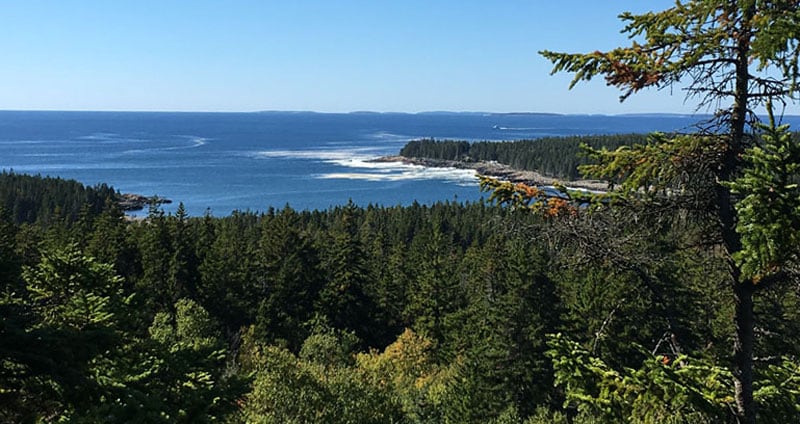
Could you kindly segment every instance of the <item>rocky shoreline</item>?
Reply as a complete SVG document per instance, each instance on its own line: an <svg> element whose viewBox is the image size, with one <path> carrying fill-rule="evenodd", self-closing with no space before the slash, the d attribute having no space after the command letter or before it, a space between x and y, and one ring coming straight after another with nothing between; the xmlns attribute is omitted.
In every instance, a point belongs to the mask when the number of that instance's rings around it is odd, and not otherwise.
<svg viewBox="0 0 800 424"><path fill-rule="evenodd" d="M572 188L594 191L606 191L608 187L607 183L599 180L584 180L564 181L532 171L519 170L497 162L478 161L472 162L396 156L386 156L372 160L376 162L396 162L427 167L440 168L473 169L478 174L516 183L522 183L533 186L549 186L560 184Z"/></svg>
<svg viewBox="0 0 800 424"><path fill-rule="evenodd" d="M138 211L143 209L153 203L160 205L161 204L170 204L173 202L169 199L156 196L145 196L137 194L128 193L124 193L118 195L117 202L118 204L123 211Z"/></svg>

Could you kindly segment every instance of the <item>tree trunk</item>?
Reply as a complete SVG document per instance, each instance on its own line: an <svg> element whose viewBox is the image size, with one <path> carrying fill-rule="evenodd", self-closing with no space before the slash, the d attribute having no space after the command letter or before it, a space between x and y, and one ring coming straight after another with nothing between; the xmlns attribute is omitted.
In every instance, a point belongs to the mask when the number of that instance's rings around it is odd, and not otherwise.
<svg viewBox="0 0 800 424"><path fill-rule="evenodd" d="M728 254L735 309L734 316L735 330L733 352L733 371L737 412L737 421L741 424L754 424L756 419L755 404L753 397L754 311L753 313L753 294L756 287L750 279L742 277L741 271L732 259L734 253L741 251L742 247L740 236L736 231L737 216L732 195L728 189L722 189L720 199L720 213L723 240ZM750 24L755 14L755 1L741 9L741 24L736 42L736 77L734 91L734 101L731 118L731 138L721 175L723 181L730 181L740 164L739 154L745 149L745 124L749 105L750 61L750 42L753 35ZM730 2L731 7L741 7L735 2Z"/></svg>
<svg viewBox="0 0 800 424"><path fill-rule="evenodd" d="M753 286L749 281L744 283L734 282L735 320L735 330L733 360L733 372L735 387L735 397L737 409L737 421L741 424L752 424L756 422L755 405L753 397L753 368L754 334L753 291Z"/></svg>

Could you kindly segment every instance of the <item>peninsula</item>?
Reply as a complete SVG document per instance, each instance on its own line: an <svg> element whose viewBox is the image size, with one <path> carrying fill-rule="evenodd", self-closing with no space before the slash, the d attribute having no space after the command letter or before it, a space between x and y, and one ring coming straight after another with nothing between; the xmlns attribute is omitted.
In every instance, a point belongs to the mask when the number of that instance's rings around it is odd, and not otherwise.
<svg viewBox="0 0 800 424"><path fill-rule="evenodd" d="M568 181L545 175L535 171L517 169L505 164L494 161L480 161L436 159L396 155L382 157L372 160L376 162L391 163L391 162L435 168L473 169L478 174L516 183L522 183L533 186L551 186L560 184L573 188L594 191L605 191L609 187L606 182L595 180L577 179Z"/></svg>

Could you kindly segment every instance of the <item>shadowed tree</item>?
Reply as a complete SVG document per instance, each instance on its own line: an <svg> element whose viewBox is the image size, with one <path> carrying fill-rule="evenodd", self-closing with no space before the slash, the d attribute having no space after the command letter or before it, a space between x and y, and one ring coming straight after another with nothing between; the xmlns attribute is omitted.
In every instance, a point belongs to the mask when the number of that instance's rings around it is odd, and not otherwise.
<svg viewBox="0 0 800 424"><path fill-rule="evenodd" d="M351 330L368 345L372 344L376 330L371 320L375 307L373 301L365 291L371 277L363 245L359 239L357 232L358 226L357 213L360 212L354 204L350 203L341 209L341 216L337 217L328 236L328 242L321 251L321 265L325 268L326 278L325 284L320 288L316 309L324 315L332 327L341 330Z"/></svg>
<svg viewBox="0 0 800 424"><path fill-rule="evenodd" d="M301 228L300 218L295 211L287 207L277 215L264 219L263 230L258 253L261 289L257 320L257 332L267 340L273 341L280 339L287 342L289 348L296 351L308 335L308 330L303 327L313 316L315 302L319 296L321 281L318 265L319 258L308 236Z"/></svg>

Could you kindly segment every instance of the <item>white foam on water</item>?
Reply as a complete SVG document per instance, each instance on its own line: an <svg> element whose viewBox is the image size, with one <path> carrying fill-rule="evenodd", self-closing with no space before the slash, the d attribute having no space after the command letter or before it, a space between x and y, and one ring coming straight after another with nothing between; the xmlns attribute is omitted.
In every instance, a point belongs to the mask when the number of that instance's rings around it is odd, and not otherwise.
<svg viewBox="0 0 800 424"><path fill-rule="evenodd" d="M186 142L179 145L175 145L163 147L152 147L136 149L132 149L124 151L123 154L134 154L159 151L168 151L192 149L200 147L207 144L208 139L202 137L190 136L178 136ZM128 140L131 141L145 141L143 140Z"/></svg>
<svg viewBox="0 0 800 424"><path fill-rule="evenodd" d="M496 126L495 129L503 131L551 131L554 129L552 128L528 127L510 127Z"/></svg>
<svg viewBox="0 0 800 424"><path fill-rule="evenodd" d="M92 133L94 134L76 137L69 140L71 142L77 142L82 143L81 145L116 144L143 143L152 141L152 139L128 137L113 133Z"/></svg>
<svg viewBox="0 0 800 424"><path fill-rule="evenodd" d="M119 135L114 133L107 133L99 132L84 136L77 137L78 140L87 140L108 141L116 141L120 140Z"/></svg>
<svg viewBox="0 0 800 424"><path fill-rule="evenodd" d="M136 163L124 162L126 163L110 162L94 162L92 163L64 163L48 164L22 165L18 164L13 166L0 163L0 170L5 169L12 169L16 172L29 173L35 174L44 171L73 171L77 170L81 171L100 170L133 170L158 169L192 168L192 164L158 164Z"/></svg>
<svg viewBox="0 0 800 424"><path fill-rule="evenodd" d="M476 174L474 170L451 168L428 167L398 162L378 162L374 161L380 156L374 154L376 147L359 147L359 148L328 150L276 150L255 152L252 156L258 158L277 158L299 160L312 160L336 165L343 168L351 169L351 172L331 172L314 175L314 178L323 179L345 179L371 181L384 181L443 180L466 186L476 184Z"/></svg>
<svg viewBox="0 0 800 424"><path fill-rule="evenodd" d="M179 137L189 140L192 144L188 146L176 146L175 149L186 148L195 148L200 147L208 143L209 139L202 137L188 135Z"/></svg>
<svg viewBox="0 0 800 424"><path fill-rule="evenodd" d="M0 169L12 169L16 172L31 173L39 173L44 171L48 171L101 170L111 169L115 170L126 169L140 169L144 166L127 164L105 163L79 164L73 163L62 163L58 164L46 164L24 165L16 165L12 167L6 165L0 164Z"/></svg>
<svg viewBox="0 0 800 424"><path fill-rule="evenodd" d="M81 157L86 154L83 152L61 152L57 153L26 153L18 155L21 157L49 158L62 157Z"/></svg>
<svg viewBox="0 0 800 424"><path fill-rule="evenodd" d="M0 144L17 145L32 145L47 144L51 144L55 142L52 140L0 140Z"/></svg>
<svg viewBox="0 0 800 424"><path fill-rule="evenodd" d="M252 152L251 157L294 159L315 160L325 162L336 163L337 161L360 160L369 160L379 157L374 153L377 149L373 147L361 147L359 148L325 149L311 150L272 150Z"/></svg>
<svg viewBox="0 0 800 424"><path fill-rule="evenodd" d="M406 142L409 140L415 138L407 135L398 134L385 131L379 131L369 135L373 139L380 140L401 141Z"/></svg>
<svg viewBox="0 0 800 424"><path fill-rule="evenodd" d="M452 168L428 168L410 165L401 166L396 168L379 170L379 172L339 172L320 174L315 177L322 179L344 179L388 182L422 180L444 180L462 185L474 185L477 181L477 177L474 170L468 170Z"/></svg>

